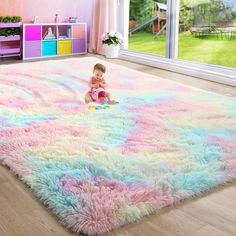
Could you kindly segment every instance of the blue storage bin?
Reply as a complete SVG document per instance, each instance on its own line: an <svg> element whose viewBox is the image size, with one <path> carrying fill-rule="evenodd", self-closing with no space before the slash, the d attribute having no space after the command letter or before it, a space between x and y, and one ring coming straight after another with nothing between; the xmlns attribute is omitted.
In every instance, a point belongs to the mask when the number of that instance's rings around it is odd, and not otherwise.
<svg viewBox="0 0 236 236"><path fill-rule="evenodd" d="M57 55L57 41L43 41L42 44L42 56L50 56Z"/></svg>

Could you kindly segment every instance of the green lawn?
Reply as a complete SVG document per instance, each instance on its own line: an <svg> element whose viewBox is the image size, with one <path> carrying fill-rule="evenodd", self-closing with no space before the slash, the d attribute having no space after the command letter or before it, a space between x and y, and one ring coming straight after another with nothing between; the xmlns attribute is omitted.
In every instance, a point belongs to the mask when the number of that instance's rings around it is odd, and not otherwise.
<svg viewBox="0 0 236 236"><path fill-rule="evenodd" d="M197 38L193 37L190 33L179 34L179 47L178 58L188 60L202 62L210 64L220 65L232 67L236 68L236 37L233 39L219 39L215 36L208 36L204 38ZM154 34L142 32L141 33L133 34L129 39L129 49L141 52L145 52L157 54L165 56L166 41L165 43L166 38L165 35L158 36L157 38L154 38Z"/></svg>

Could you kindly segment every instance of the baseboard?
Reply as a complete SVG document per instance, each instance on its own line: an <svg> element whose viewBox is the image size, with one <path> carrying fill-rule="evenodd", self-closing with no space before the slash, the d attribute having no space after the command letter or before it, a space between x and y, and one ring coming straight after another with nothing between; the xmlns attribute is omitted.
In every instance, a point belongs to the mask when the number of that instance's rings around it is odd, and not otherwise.
<svg viewBox="0 0 236 236"><path fill-rule="evenodd" d="M136 52L128 50L121 50L120 55L120 59L121 59L137 63L154 67L171 71L203 79L236 87L236 69L219 66L210 65L201 63L191 62L186 61L182 60L178 60L170 59L150 54Z"/></svg>

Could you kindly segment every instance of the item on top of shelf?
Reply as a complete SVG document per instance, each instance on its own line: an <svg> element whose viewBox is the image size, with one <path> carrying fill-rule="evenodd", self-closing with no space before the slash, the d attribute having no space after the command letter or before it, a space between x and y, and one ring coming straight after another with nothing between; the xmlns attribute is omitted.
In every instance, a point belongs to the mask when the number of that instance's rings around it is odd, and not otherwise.
<svg viewBox="0 0 236 236"><path fill-rule="evenodd" d="M59 23L59 19L58 14L56 14L54 20L55 23Z"/></svg>
<svg viewBox="0 0 236 236"><path fill-rule="evenodd" d="M60 37L60 35L59 26L56 31L56 38L59 39Z"/></svg>
<svg viewBox="0 0 236 236"><path fill-rule="evenodd" d="M65 39L69 38L65 35L61 36L59 36L58 39Z"/></svg>
<svg viewBox="0 0 236 236"><path fill-rule="evenodd" d="M45 34L44 33L43 39L47 40L51 40L56 38L52 31L52 28L50 27L48 27L48 29Z"/></svg>
<svg viewBox="0 0 236 236"><path fill-rule="evenodd" d="M34 22L34 24L39 23L39 17L38 16L34 16L33 24Z"/></svg>
<svg viewBox="0 0 236 236"><path fill-rule="evenodd" d="M67 28L67 37L70 38L71 38L71 27L69 25Z"/></svg>
<svg viewBox="0 0 236 236"><path fill-rule="evenodd" d="M78 17L69 17L69 23L77 23L78 21Z"/></svg>

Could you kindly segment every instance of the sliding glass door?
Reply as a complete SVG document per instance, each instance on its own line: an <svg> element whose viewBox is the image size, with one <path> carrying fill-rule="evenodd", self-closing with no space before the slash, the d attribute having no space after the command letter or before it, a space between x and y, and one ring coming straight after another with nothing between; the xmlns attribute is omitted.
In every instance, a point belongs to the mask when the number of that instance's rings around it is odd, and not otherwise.
<svg viewBox="0 0 236 236"><path fill-rule="evenodd" d="M153 0L130 0L129 11L129 28L128 49L133 51L157 54L162 56L166 56L166 39L167 17L167 0L158 0L158 2Z"/></svg>
<svg viewBox="0 0 236 236"><path fill-rule="evenodd" d="M236 68L236 0L180 0L179 21L178 54L178 58L181 59L206 63Z"/></svg>
<svg viewBox="0 0 236 236"><path fill-rule="evenodd" d="M122 0L127 4L123 11L127 11L128 15L126 22L123 27L128 28L127 35L126 45L125 49L154 55L166 57L172 59L180 59L188 62L203 63L206 65L215 65L236 68L236 0L128 0Z"/></svg>

